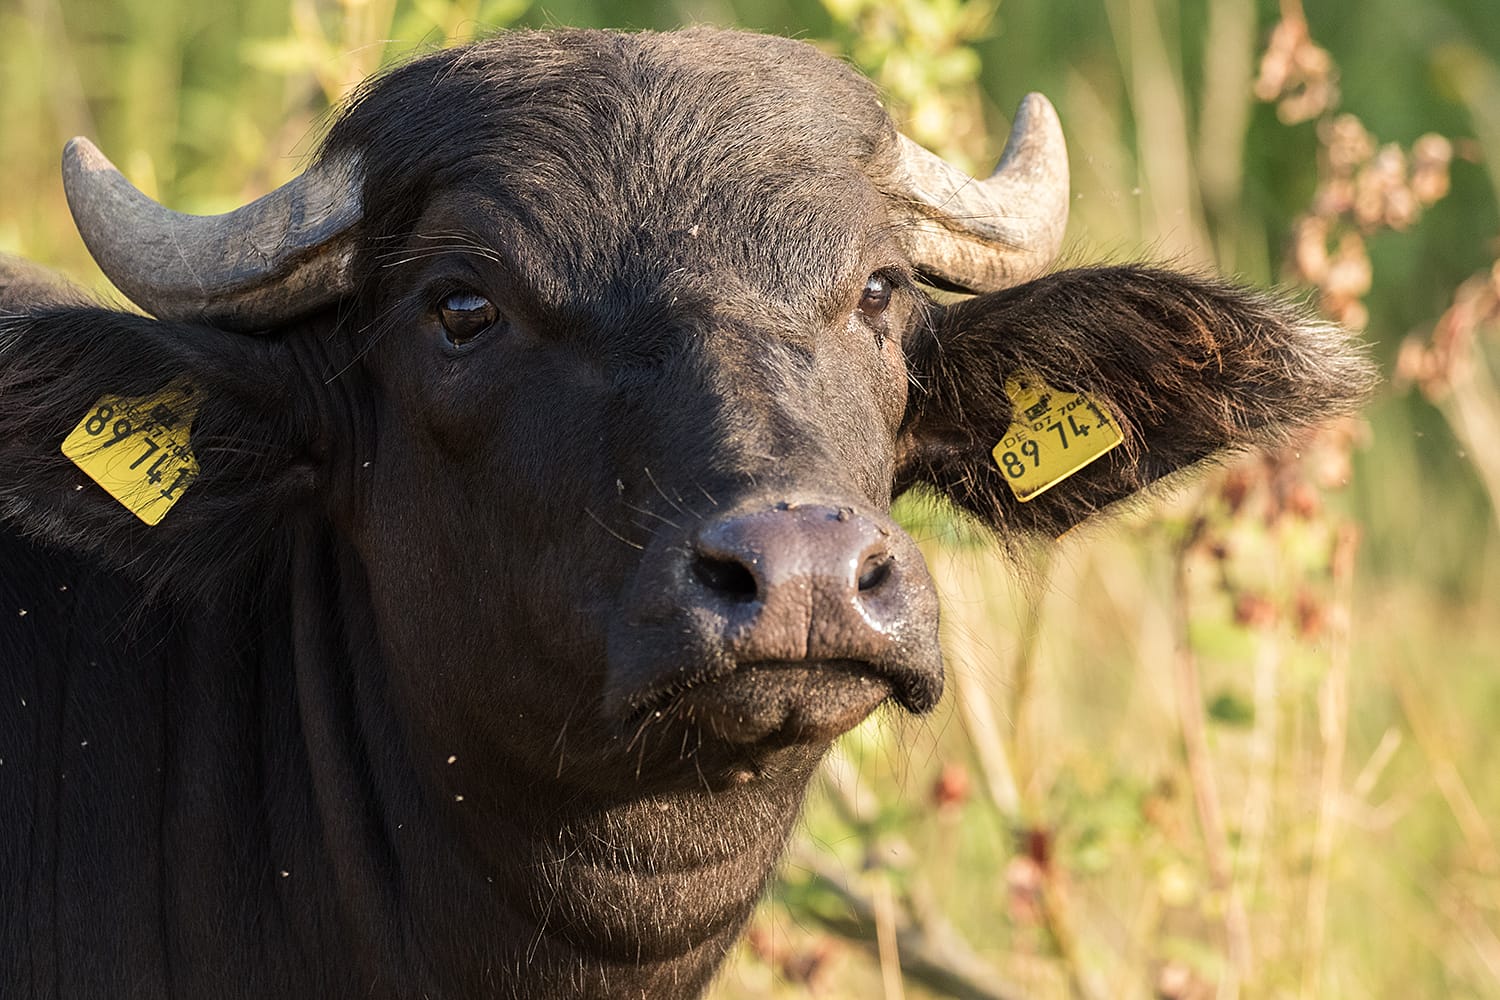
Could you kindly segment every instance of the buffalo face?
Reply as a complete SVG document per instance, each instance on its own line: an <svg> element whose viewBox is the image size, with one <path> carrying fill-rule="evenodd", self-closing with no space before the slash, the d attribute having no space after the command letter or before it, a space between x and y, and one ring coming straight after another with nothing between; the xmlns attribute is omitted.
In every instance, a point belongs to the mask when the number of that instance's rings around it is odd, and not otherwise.
<svg viewBox="0 0 1500 1000"><path fill-rule="evenodd" d="M918 550L889 516L910 382L903 346L928 313L872 184L854 167L830 165L817 191L797 197L746 183L755 158L707 172L672 138L644 129L634 140L645 162L684 159L702 174L696 194L674 209L667 182L636 161L616 161L606 182L531 154L559 218L538 226L535 194L515 181L511 158L476 156L410 220L370 244L383 280L360 309L370 346L361 361L376 414L367 439L352 443L358 498L346 515L368 572L378 620L401 623L385 635L394 662L425 664L398 681L435 727L460 704L474 734L501 717L572 737L562 761L607 759L648 774L754 773L785 748L817 749L889 698L916 712L933 707L943 687L935 595ZM601 184L614 192L614 207L589 225L586 254L567 225L599 197ZM812 262L797 282L782 255ZM565 148L588 147L581 132Z"/></svg>

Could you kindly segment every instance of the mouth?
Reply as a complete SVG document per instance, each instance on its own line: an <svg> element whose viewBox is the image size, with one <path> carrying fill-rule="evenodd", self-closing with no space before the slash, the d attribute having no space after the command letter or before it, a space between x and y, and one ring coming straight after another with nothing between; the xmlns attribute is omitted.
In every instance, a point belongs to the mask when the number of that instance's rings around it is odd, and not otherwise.
<svg viewBox="0 0 1500 1000"><path fill-rule="evenodd" d="M856 726L884 702L893 698L914 711L925 711L937 699L925 691L899 690L891 678L856 659L820 661L761 661L741 664L728 675L684 681L644 695L626 720L633 733L658 724L694 727L703 736L719 743L746 747L773 747L827 743Z"/></svg>

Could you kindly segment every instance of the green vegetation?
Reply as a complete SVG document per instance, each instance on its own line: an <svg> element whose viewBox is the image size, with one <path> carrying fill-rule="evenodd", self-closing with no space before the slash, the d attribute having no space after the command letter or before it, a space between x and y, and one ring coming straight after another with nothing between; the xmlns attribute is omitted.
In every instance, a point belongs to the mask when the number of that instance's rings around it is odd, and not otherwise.
<svg viewBox="0 0 1500 1000"><path fill-rule="evenodd" d="M1500 997L1500 743L1500 393L1495 384L1500 284L1500 5L1490 0L1322 0L1302 13L1297 0L787 0L682 0L670 5L589 0L257 0L228 6L176 0L7 0L0 8L0 248L62 268L89 286L105 287L73 232L57 179L57 156L68 135L89 134L145 189L184 211L222 211L291 176L314 145L331 104L379 64L495 25L556 23L641 28L708 21L802 36L848 55L878 79L915 137L976 168L999 152L1007 112L1027 89L1051 95L1070 134L1075 193L1069 255L1075 261L1148 257L1307 286L1323 308L1364 331L1391 379L1361 426L1335 429L1303 454L1243 462L1137 511L1011 562L930 510L907 508L945 595L953 691L929 720L876 719L845 740L818 788L787 865L715 993L721 998L909 995L1143 997Z"/></svg>

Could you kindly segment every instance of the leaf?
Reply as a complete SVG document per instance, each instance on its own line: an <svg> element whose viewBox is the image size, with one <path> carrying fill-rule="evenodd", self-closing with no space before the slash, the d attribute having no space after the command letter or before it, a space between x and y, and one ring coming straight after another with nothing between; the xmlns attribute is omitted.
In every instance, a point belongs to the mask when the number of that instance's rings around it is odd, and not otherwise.
<svg viewBox="0 0 1500 1000"><path fill-rule="evenodd" d="M1218 694L1207 705L1207 713L1211 719L1225 725L1237 727L1248 727L1253 724L1255 717L1254 707L1245 699L1233 693L1225 691Z"/></svg>

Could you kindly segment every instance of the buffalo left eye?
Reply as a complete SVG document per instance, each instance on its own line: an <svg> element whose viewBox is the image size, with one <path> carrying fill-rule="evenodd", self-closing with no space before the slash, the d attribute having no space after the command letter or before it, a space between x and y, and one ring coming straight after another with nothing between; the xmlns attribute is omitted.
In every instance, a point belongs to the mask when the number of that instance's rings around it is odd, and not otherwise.
<svg viewBox="0 0 1500 1000"><path fill-rule="evenodd" d="M891 296L891 281L877 274L871 275L867 281L858 306L859 311L868 319L877 319L884 313L889 305Z"/></svg>
<svg viewBox="0 0 1500 1000"><path fill-rule="evenodd" d="M463 345L495 325L499 318L498 310L492 302L483 296L470 292L457 292L446 297L439 305L439 318L448 340L455 345Z"/></svg>

